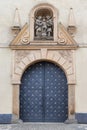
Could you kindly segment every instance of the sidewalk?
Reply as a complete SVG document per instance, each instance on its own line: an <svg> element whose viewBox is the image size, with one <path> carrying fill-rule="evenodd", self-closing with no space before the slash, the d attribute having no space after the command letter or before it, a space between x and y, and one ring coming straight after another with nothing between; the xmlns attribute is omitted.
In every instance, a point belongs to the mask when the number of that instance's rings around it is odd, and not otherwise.
<svg viewBox="0 0 87 130"><path fill-rule="evenodd" d="M22 123L20 124L12 124L4 125L0 125L0 130L87 130L87 124L83 125L84 124L65 124L59 123L61 124L57 123Z"/></svg>

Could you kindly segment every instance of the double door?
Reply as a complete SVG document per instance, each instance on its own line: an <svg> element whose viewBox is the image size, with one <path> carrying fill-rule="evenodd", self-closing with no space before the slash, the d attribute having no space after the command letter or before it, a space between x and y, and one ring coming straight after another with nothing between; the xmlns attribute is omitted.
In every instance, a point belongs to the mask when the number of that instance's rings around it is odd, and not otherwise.
<svg viewBox="0 0 87 130"><path fill-rule="evenodd" d="M34 64L26 69L22 77L20 89L20 119L21 119L25 122L63 122L67 119L68 115L68 93L67 80L65 75L61 68L54 64L49 62L40 62L35 64Z"/></svg>

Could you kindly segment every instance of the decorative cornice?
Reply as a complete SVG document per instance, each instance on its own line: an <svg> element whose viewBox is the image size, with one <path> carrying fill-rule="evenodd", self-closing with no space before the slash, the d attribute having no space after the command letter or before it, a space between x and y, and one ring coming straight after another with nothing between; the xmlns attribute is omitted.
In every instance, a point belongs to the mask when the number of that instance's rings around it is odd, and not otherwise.
<svg viewBox="0 0 87 130"><path fill-rule="evenodd" d="M77 44L76 46L72 46L74 45L70 46L66 45L68 46L60 45L36 45L38 46L34 45L30 45L26 46L25 44L25 46L23 45L19 46L21 45L17 46L11 46L10 48L14 50L37 50L43 48L41 47L46 48L52 50L74 50L78 48Z"/></svg>

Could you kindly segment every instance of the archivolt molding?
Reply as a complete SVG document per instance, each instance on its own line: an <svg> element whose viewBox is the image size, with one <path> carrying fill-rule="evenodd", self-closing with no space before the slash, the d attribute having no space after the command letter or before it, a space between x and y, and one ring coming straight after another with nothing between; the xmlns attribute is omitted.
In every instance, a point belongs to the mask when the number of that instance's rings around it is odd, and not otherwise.
<svg viewBox="0 0 87 130"><path fill-rule="evenodd" d="M36 51L38 52L34 51L30 51L30 52L23 51L21 52L21 51L14 53L16 54L15 57L16 55L15 59L18 58L18 62L17 60L15 60L14 71L13 75L12 84L19 84L21 83L21 79L22 75L27 67L36 62L44 60L50 61L57 64L59 66L63 69L66 75L68 82L68 84L75 84L75 73L74 69L75 70L73 57L74 53L73 51L68 51L68 54L67 51L59 51L53 50L55 51L47 50L47 48L41 48L43 49ZM67 59L65 55L65 53L67 55ZM25 52L27 53L25 55ZM17 54L19 54L20 52L20 55Z"/></svg>
<svg viewBox="0 0 87 130"><path fill-rule="evenodd" d="M34 15L36 11L41 9L44 8L51 9L55 15L55 11L57 16L57 9L52 5L48 3L42 3L40 4L39 4L35 6L34 7L31 11L30 14L31 16L35 16Z"/></svg>

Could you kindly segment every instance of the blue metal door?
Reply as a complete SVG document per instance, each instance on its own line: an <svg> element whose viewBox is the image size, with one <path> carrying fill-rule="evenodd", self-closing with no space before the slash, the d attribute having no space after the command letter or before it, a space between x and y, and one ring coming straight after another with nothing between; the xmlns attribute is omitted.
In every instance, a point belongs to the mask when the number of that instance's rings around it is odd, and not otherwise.
<svg viewBox="0 0 87 130"><path fill-rule="evenodd" d="M61 68L54 64L49 62L40 62L33 65L26 69L22 77L20 89L20 119L21 119L25 122L63 122L67 119L68 115L68 93L67 80L65 75Z"/></svg>

